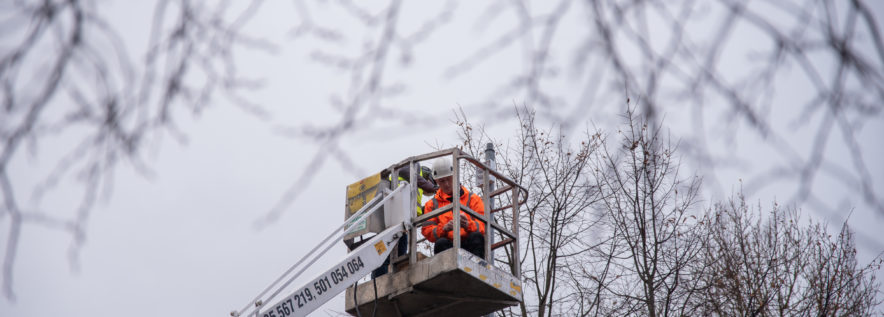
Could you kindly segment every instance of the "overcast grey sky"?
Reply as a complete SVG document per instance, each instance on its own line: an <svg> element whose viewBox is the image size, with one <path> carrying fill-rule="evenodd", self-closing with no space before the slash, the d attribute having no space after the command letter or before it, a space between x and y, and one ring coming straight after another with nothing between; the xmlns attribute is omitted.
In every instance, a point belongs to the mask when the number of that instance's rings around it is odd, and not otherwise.
<svg viewBox="0 0 884 317"><path fill-rule="evenodd" d="M576 61L589 30L585 4L529 3L520 11L500 2L476 4L469 2L403 3L396 23L401 38L383 64L382 93L372 94L356 112L356 123L332 142L337 152L320 160L307 187L296 185L323 144L304 136L310 132L347 121L342 108L351 103L371 74L371 66L356 72L337 56L356 57L378 44L384 25L382 19L360 20L347 1L267 2L260 5L242 31L273 45L266 48L237 48L233 55L237 70L246 77L259 79L262 85L241 95L267 112L257 115L219 96L203 111L174 110L183 139L164 131L152 136L142 151L147 173L124 163L112 174L112 191L95 206L87 225L85 245L71 258L71 234L38 225L24 225L14 267L15 301L0 300L1 316L155 316L159 315L222 316L241 307L342 222L344 186L407 157L458 144L453 113L462 108L473 123L485 126L490 136L503 142L515 133L513 106L535 106L545 123L558 122L571 134L592 126L608 129L619 125L626 94L635 105L649 98L667 102L657 114L674 139L681 140L685 166L704 176L704 206L746 188L749 199L767 208L775 198L781 204L799 205L805 216L838 225L852 209L849 223L858 234L861 263L884 249L884 217L855 185L855 160L838 131L828 136L820 171L810 182L810 198L801 198L801 178L769 179L776 169L810 157L818 130L826 115L803 109L813 90L796 64L769 83L739 82L746 73L759 68L753 62L769 45L749 26L733 31L715 66L723 81L758 92L758 112L772 132L761 134L709 91L701 107L693 106L694 100L679 97L665 87L677 79L663 76L657 96L651 97L616 86L610 60L596 57L599 47L589 51L587 61ZM74 217L84 189L76 177L65 178L38 200L32 193L50 176L58 159L70 151L78 137L77 129L44 138L12 159L9 172L24 210L39 210L63 219ZM97 10L122 37L140 75L151 30L154 1L116 1L96 1ZM870 118L848 113L846 120L857 123L855 132L878 205L884 195L884 115L879 111ZM704 48L723 16L719 6L701 3L689 28L695 47ZM549 52L533 51L544 44L544 28L531 29L526 36L508 36L525 23L524 15L542 17L557 10L565 12ZM642 69L648 65L639 48L624 39L619 49L627 68ZM648 20L651 45L664 51L671 33L651 14ZM297 197L269 224L261 221L293 187ZM856 40L880 75L884 66L867 36ZM342 243L306 273L308 277L344 257ZM808 56L822 70L837 71L829 55L821 54ZM344 311L340 296L319 310L319 316ZM373 1L364 9L368 16L383 16L386 1ZM877 19L884 19L884 1L867 1ZM16 35L4 31L0 53L5 55ZM65 99L46 110L47 116L63 116ZM762 2L755 8L762 16L782 14ZM527 73L543 79L527 85L514 80ZM0 236L7 238L9 218L0 217ZM547 54L543 69L531 70L538 55ZM862 90L871 84L848 80L848 89ZM433 32L421 32L427 21L435 21ZM880 108L881 96L867 102ZM233 6L228 17L244 10ZM41 64L28 69L39 75ZM533 90L553 98L544 101Z"/></svg>

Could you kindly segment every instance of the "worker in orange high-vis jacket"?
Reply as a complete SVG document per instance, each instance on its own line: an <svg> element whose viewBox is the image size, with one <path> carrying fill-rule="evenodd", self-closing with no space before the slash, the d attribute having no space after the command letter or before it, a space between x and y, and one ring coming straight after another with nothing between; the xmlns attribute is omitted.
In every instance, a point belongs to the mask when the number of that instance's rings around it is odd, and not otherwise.
<svg viewBox="0 0 884 317"><path fill-rule="evenodd" d="M459 194L453 195L453 166L450 159L442 158L433 163L433 175L439 187L434 197L424 205L424 214L451 204L453 196L459 196L461 206L466 206L479 214L484 215L484 205L480 197L467 191L463 186L459 186ZM427 240L434 243L434 253L437 254L452 247L454 238L453 212L449 211L427 221L421 231ZM484 259L484 241L485 223L470 216L466 212L460 211L460 225L461 247Z"/></svg>

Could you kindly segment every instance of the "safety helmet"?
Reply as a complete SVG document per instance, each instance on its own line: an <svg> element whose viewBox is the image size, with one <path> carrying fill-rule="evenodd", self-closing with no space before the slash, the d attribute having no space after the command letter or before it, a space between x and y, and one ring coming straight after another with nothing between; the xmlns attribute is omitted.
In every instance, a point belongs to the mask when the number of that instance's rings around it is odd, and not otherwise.
<svg viewBox="0 0 884 317"><path fill-rule="evenodd" d="M433 178L436 179L452 176L453 174L453 166L450 158L443 157L438 159L434 161L432 168L433 172Z"/></svg>

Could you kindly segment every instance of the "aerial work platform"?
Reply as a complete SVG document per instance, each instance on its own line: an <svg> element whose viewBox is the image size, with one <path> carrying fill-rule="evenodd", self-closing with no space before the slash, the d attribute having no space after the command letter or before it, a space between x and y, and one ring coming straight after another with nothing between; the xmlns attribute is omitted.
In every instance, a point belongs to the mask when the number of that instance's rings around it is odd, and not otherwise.
<svg viewBox="0 0 884 317"><path fill-rule="evenodd" d="M453 248L419 262L403 271L384 275L376 279L377 287L377 296L375 296L373 282L369 281L358 285L355 289L359 309L362 316L371 316L376 307L376 316L481 316L511 306L517 305L522 299L521 282L514 276L487 264L487 262L461 248ZM345 310L352 315L357 315L354 300L354 286L346 290Z"/></svg>
<svg viewBox="0 0 884 317"><path fill-rule="evenodd" d="M395 175L400 168L409 167L410 176L399 180L394 177L376 177L363 180L348 187L348 202L356 202L345 211L345 219L349 219L354 209L363 206L359 202L368 199L382 188L396 188L402 179L409 187L411 195L408 210L393 221L377 218L364 220L362 226L356 226L344 241L350 246L354 245L354 237L371 232L378 232L387 226L404 220L409 226L408 253L403 256L391 255L390 273L348 288L345 297L345 310L353 316L482 316L520 303L523 299L520 270L517 261L497 258L498 264L504 264L505 270L490 264L495 259L493 250L506 246L508 254L519 254L518 231L519 207L527 196L528 191L495 170L493 146L488 145L485 164L455 148L408 158L388 168L387 175ZM456 199L449 205L418 216L414 215L413 206L422 204L414 195L419 163L447 157L451 162L453 192L462 185L474 188L473 194L480 194L486 212L481 214L463 205ZM422 260L415 251L421 237L417 229L436 216L459 209L463 213L453 213L454 231L459 231L459 217L467 213L488 228L484 234L485 252L481 258L459 247L461 236L454 235L453 248ZM497 223L493 215L506 211L510 223ZM383 218L390 218L390 210L385 210ZM398 268L396 264L407 264L407 268ZM495 206L496 200L502 202L501 206ZM462 173L473 177L461 177ZM434 193L424 193L430 197Z"/></svg>
<svg viewBox="0 0 884 317"><path fill-rule="evenodd" d="M485 163L455 148L408 158L347 187L343 224L336 229L243 307L230 312L231 317L306 317L341 292L345 292L345 311L356 316L482 316L523 302L519 256L519 207L524 204L528 193L526 189L495 170L493 146L488 144ZM462 235L454 235L449 249L430 256L417 250L419 245L427 246L417 229L434 222L443 214L451 214L452 232L461 232L461 216L484 224L482 235L484 246L477 256L460 247ZM446 192L457 192L462 184L481 199L481 204L462 203L457 198L447 205L425 212L419 207L434 194L429 190L441 190L432 178L424 178L423 187L418 188L418 177L425 177L425 170L419 163L437 158L433 170L449 172L437 175L452 187ZM299 277L339 241L343 241L348 248L345 257L308 281ZM386 266L388 273L359 283L374 270ZM507 256L495 256L494 250L505 247ZM407 245L407 253L397 248L401 245ZM470 176L462 178L461 172Z"/></svg>

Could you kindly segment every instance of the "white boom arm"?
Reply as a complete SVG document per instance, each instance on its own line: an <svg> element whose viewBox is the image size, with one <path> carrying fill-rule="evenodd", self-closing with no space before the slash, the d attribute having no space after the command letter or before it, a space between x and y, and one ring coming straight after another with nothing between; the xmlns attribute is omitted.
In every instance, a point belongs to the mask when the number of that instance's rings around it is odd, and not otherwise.
<svg viewBox="0 0 884 317"><path fill-rule="evenodd" d="M385 259L395 247L399 239L407 229L405 221L401 225L391 226L365 243L349 254L347 258L299 288L292 294L281 300L259 314L263 317L272 317L305 316L313 311L335 296L382 264Z"/></svg>
<svg viewBox="0 0 884 317"><path fill-rule="evenodd" d="M347 258L296 290L293 294L289 295L272 306L264 308L261 298L283 278L281 277L258 295L253 302L255 306L248 316L274 317L305 316L381 265L385 259L396 245L399 239L411 227L411 218L414 212L406 186L401 185L384 197L376 197L353 215L338 229L317 246L282 276L286 276L299 266L318 249L336 236L343 237L342 231L354 230L353 226L384 207L385 223L393 225L370 239L348 254ZM267 299L270 300L311 265L332 246L328 246L311 260ZM230 316L237 317L249 310L248 305L239 311L232 311Z"/></svg>

